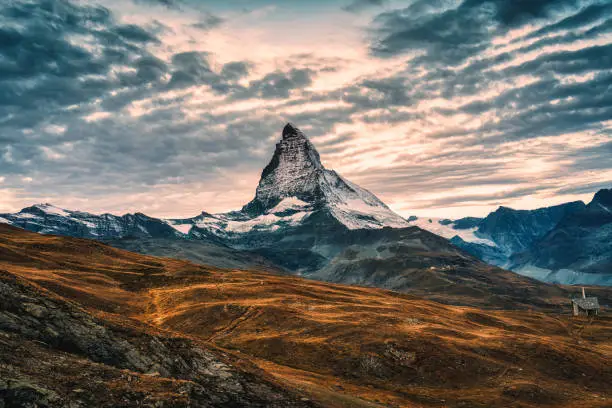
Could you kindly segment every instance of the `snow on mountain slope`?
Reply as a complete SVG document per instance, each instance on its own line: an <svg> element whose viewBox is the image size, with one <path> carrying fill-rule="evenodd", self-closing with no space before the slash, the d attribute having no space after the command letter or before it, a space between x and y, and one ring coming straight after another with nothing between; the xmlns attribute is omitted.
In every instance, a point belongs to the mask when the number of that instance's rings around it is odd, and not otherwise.
<svg viewBox="0 0 612 408"><path fill-rule="evenodd" d="M295 197L289 197L285 198L273 208L267 212L274 214L292 210L295 211L304 210L309 208L311 205Z"/></svg>
<svg viewBox="0 0 612 408"><path fill-rule="evenodd" d="M492 240L480 237L477 234L477 227L466 229L454 229L453 226L455 225L453 221L436 218L416 218L418 219L409 221L411 226L417 226L422 229L429 231L445 238L450 239L456 236L467 242L475 243L494 247L497 245Z"/></svg>
<svg viewBox="0 0 612 408"><path fill-rule="evenodd" d="M49 204L38 204L24 209L14 214L0 214L0 222L9 224L32 231L44 234L51 234L98 239L113 239L131 236L162 237L170 237L182 235L177 229L164 221L152 218L140 213L117 216L110 214L95 215L86 212L66 210Z"/></svg>
<svg viewBox="0 0 612 408"><path fill-rule="evenodd" d="M189 223L187 224L183 224L170 220L166 220L166 223L169 225L181 234L188 235L190 231L193 226L194 225Z"/></svg>

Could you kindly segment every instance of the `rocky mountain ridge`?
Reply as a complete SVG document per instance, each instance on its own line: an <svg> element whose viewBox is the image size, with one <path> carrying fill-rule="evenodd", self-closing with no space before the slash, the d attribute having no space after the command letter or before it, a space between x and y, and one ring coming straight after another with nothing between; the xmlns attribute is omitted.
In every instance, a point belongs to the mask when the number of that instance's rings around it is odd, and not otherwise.
<svg viewBox="0 0 612 408"><path fill-rule="evenodd" d="M411 225L415 225L450 239L451 243L484 261L543 281L566 284L587 284L612 285L612 274L609 269L612 264L612 248L609 243L612 242L612 189L602 189L595 194L592 201L587 205L580 201L566 203L554 206L532 210L517 210L502 206L484 218L471 217L455 220L423 219L412 217Z"/></svg>

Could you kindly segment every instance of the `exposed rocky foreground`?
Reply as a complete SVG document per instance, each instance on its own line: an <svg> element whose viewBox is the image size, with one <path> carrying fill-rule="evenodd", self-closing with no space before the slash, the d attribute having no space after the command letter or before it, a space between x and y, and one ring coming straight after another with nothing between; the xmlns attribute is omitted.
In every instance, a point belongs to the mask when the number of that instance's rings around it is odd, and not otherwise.
<svg viewBox="0 0 612 408"><path fill-rule="evenodd" d="M126 256L112 262L113 251L101 246L88 247L86 242L77 243L71 242L64 248L52 238L39 243L28 241L26 236L27 254L3 245L0 249L0 261L9 271L0 269L0 407L177 407L312 407L305 397L284 389L246 361L232 356L201 340L163 330L126 316L140 309L138 302L127 297L113 298L112 293L123 293L120 287L99 291L100 286L113 283L111 276L125 266L131 269L121 271L127 274L140 270L153 279L166 271L163 263L155 263L145 259L143 264L126 263ZM71 268L69 256L90 249L91 255L107 257L107 276L96 274L91 267L78 272ZM66 286L67 281L57 274L81 272L74 287ZM178 265L177 273L184 271L190 265ZM64 254L68 255L63 266L61 259ZM40 285L22 277L29 276ZM50 257L47 250L57 252ZM87 254L82 260L87 263Z"/></svg>
<svg viewBox="0 0 612 408"><path fill-rule="evenodd" d="M497 406L524 407L607 407L612 400L612 319L605 314L594 321L562 314L570 309L555 296L548 301L558 311L496 311L446 305L379 289L338 285L264 273L209 268L180 261L143 256L107 247L94 241L38 235L2 225L0 233L0 396L5 407L173 406L274 407L322 406L335 407L486 407ZM565 296L567 289L556 287Z"/></svg>

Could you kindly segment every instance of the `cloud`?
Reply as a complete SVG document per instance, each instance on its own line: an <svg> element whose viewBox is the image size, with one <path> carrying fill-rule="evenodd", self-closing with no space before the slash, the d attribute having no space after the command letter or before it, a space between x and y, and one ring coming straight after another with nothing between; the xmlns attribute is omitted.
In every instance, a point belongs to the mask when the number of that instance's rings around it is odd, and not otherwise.
<svg viewBox="0 0 612 408"><path fill-rule="evenodd" d="M293 90L300 90L311 85L316 74L314 70L307 68L301 69L293 68L285 72L278 70L267 74L261 78L250 82L248 88L235 96L239 98L250 98L259 97L265 99L269 99L288 98Z"/></svg>
<svg viewBox="0 0 612 408"><path fill-rule="evenodd" d="M206 31L216 28L222 25L226 20L221 17L207 12L202 14L198 22L193 24L192 26L201 30Z"/></svg>
<svg viewBox="0 0 612 408"><path fill-rule="evenodd" d="M342 7L343 10L349 12L356 13L372 7L381 7L387 4L388 0L353 0L352 2Z"/></svg>
<svg viewBox="0 0 612 408"><path fill-rule="evenodd" d="M252 67L251 63L243 61L236 61L224 64L220 74L228 80L238 80L248 76L250 71Z"/></svg>
<svg viewBox="0 0 612 408"><path fill-rule="evenodd" d="M359 1L347 5L348 11L378 13L364 32L359 32L352 16L336 7L325 19L294 10L289 30L280 10L268 9L266 16L246 16L238 10L203 9L201 2L145 0L128 3L115 1L21 0L0 3L0 173L4 178L3 191L11 191L10 204L63 200L62 205L86 209L150 209L154 214L180 216L200 210L219 211L238 208L249 199L285 122L294 121L313 139L326 165L374 192L408 214L458 216L484 214L494 205L520 206L529 199L542 203L579 198L612 179L610 141L612 120L611 20L608 2L590 1L415 0L400 8L393 2ZM321 38L329 38L330 45L351 39L351 47L321 47ZM307 26L321 35L312 45L300 27Z"/></svg>
<svg viewBox="0 0 612 408"><path fill-rule="evenodd" d="M459 64L489 47L493 37L504 34L510 29L537 20L541 20L564 10L576 9L581 2L577 0L467 0L456 2L440 0L429 3L424 0L420 0L403 9L388 11L377 16L375 20L374 33L371 49L374 54L380 56L391 56L403 53L420 51L424 52L424 61L430 63Z"/></svg>

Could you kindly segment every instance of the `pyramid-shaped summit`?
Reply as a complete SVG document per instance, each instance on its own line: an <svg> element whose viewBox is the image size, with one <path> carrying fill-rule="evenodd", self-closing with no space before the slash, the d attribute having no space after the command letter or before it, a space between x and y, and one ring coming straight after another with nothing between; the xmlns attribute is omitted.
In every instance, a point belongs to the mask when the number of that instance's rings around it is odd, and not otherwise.
<svg viewBox="0 0 612 408"><path fill-rule="evenodd" d="M303 132L290 122L283 128L281 140L277 144L271 160L264 169L256 191L255 198L242 209L252 217L286 211L288 207L311 211L326 211L340 222L350 229L358 228L405 227L409 224L401 217L393 212L381 201L376 196L343 178L334 171L325 169L321 162L319 153Z"/></svg>
<svg viewBox="0 0 612 408"><path fill-rule="evenodd" d="M317 181L324 169L321 163L319 155L314 146L298 128L289 122L283 129L282 138L277 144L272 159L264 169L258 186L255 199L245 206L244 210L252 214L261 213L274 207L284 198L293 197L313 204L322 198L319 190Z"/></svg>

